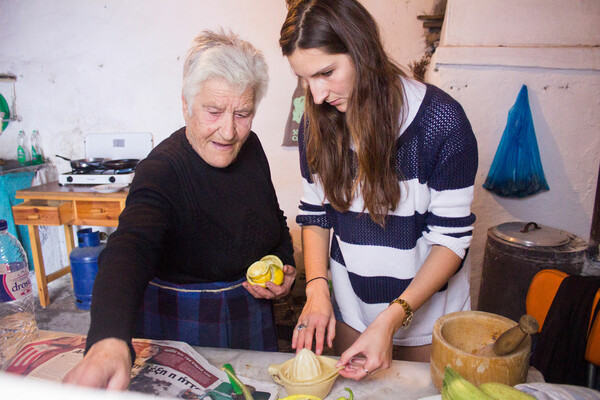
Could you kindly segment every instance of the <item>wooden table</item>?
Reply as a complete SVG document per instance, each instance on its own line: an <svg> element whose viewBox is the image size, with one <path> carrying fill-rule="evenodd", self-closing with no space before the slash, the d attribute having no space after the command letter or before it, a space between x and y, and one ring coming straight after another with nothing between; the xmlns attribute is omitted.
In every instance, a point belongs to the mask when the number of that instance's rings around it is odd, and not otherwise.
<svg viewBox="0 0 600 400"><path fill-rule="evenodd" d="M74 247L73 225L82 225L116 227L118 223L118 218L124 207L129 188L113 193L97 193L89 185L59 185L57 181L17 191L15 197L26 201L12 207L15 224L28 226L36 278L41 306L45 307L49 304L48 283L70 273L71 269L70 264L46 276L39 234L38 226L64 226L67 251L69 255Z"/></svg>

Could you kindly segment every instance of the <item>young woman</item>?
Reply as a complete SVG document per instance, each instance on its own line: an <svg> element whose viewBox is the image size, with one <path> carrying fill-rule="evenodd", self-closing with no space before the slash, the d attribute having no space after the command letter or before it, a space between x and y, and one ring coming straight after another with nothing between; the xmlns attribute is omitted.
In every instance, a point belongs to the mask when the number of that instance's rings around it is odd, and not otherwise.
<svg viewBox="0 0 600 400"><path fill-rule="evenodd" d="M470 209L477 166L477 145L469 121L460 105L440 89L409 79L384 51L376 23L366 9L355 0L293 0L288 2L288 14L281 30L280 45L294 72L306 85L306 110L299 134L300 160L304 191L297 222L301 225L307 285L307 301L293 336L295 349L311 348L314 340L316 353L322 353L324 341L341 355L339 365L345 365L342 376L359 379L390 365L393 356L407 360L429 361L432 328L436 319L448 312L470 309L469 268L464 262L471 240L474 218ZM329 296L328 265L330 270L334 296Z"/></svg>

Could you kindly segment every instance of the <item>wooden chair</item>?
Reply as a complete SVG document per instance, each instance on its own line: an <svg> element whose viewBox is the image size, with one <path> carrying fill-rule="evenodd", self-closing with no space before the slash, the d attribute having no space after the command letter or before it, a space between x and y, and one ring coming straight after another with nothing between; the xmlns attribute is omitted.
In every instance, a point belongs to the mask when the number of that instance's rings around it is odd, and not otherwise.
<svg viewBox="0 0 600 400"><path fill-rule="evenodd" d="M539 322L539 333L541 331L548 312L561 283L568 275L567 273L553 269L546 269L537 273L532 280L529 287L526 299L526 307L527 313L533 316ZM600 317L597 317L593 325L588 327L589 337L586 348L585 359L588 363L587 378L587 387L593 387L598 365L600 367ZM600 289L596 294L593 304L592 311L595 307L600 299ZM592 315L590 315L590 326L592 323Z"/></svg>

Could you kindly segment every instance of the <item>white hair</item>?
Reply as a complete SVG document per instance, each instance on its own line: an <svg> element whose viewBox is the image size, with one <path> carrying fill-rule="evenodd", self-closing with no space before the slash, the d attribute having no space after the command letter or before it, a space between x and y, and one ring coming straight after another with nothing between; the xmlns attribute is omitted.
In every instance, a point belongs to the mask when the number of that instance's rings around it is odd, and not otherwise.
<svg viewBox="0 0 600 400"><path fill-rule="evenodd" d="M266 93L268 85L268 68L262 52L253 47L249 42L242 40L235 34L230 31L226 32L222 30L217 32L206 30L196 37L185 61L183 75L183 96L188 105L188 115L191 116L195 97L199 91L202 84L209 79L220 78L225 80L234 87L238 87L242 91L251 88L254 94L254 104L256 108Z"/></svg>

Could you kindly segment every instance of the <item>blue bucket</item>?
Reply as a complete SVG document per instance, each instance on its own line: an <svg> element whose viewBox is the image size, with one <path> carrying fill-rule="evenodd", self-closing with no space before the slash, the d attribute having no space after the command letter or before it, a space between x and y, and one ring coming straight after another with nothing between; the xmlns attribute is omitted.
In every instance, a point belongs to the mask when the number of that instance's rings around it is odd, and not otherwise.
<svg viewBox="0 0 600 400"><path fill-rule="evenodd" d="M73 285L77 308L84 310L89 310L91 305L92 291L98 268L97 261L100 252L104 249L105 245L100 243L100 236L98 231L92 232L92 228L86 228L77 231L78 243L79 247L75 248L70 255L71 271L73 279Z"/></svg>

